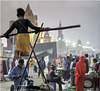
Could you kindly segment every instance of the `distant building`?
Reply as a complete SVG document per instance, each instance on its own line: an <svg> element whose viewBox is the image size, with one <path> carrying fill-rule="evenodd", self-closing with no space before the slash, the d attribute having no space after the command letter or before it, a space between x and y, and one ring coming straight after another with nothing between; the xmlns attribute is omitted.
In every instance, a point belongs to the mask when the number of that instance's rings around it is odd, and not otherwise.
<svg viewBox="0 0 100 91"><path fill-rule="evenodd" d="M29 19L33 25L34 24L36 27L37 25L37 15L34 15L31 9L29 4L28 3L25 13L24 18Z"/></svg>
<svg viewBox="0 0 100 91"><path fill-rule="evenodd" d="M82 46L82 45L80 38L77 42L77 46Z"/></svg>
<svg viewBox="0 0 100 91"><path fill-rule="evenodd" d="M33 14L32 10L31 9L29 4L28 4L26 9L24 17L25 19L29 19L33 25L34 24L36 26L38 26L37 20L38 18L38 16ZM34 45L34 40L36 39L36 35L33 33L31 33L30 36L30 40L32 45ZM33 29L29 28L28 27L28 31L33 31Z"/></svg>
<svg viewBox="0 0 100 91"><path fill-rule="evenodd" d="M57 46L57 54L66 54L67 52L67 50L64 37L62 31L63 30L58 30L58 34L57 41L58 39ZM61 21L59 24L59 27L61 27Z"/></svg>
<svg viewBox="0 0 100 91"><path fill-rule="evenodd" d="M51 37L49 36L49 32L47 30L44 34L44 43L46 43L51 42Z"/></svg>
<svg viewBox="0 0 100 91"><path fill-rule="evenodd" d="M3 48L4 52L2 53L7 54L5 53L9 51L10 53L10 55L13 50L12 47L13 49L13 38L15 39L16 36L14 36L12 37L9 38L11 39L7 39L7 47L5 47ZM12 20L10 21L9 22L9 28L10 28L14 21ZM15 31L14 31L11 33L16 33L16 28ZM6 56L6 55L5 54L5 56Z"/></svg>
<svg viewBox="0 0 100 91"><path fill-rule="evenodd" d="M77 46L76 50L77 48L76 54L79 56L81 56L83 51L81 40L79 39L77 42Z"/></svg>
<svg viewBox="0 0 100 91"><path fill-rule="evenodd" d="M44 41L43 42L44 38L43 32L41 32L39 38L38 39L38 43L43 43Z"/></svg>
<svg viewBox="0 0 100 91"><path fill-rule="evenodd" d="M74 46L70 45L69 48L69 54L80 56L82 55L83 50L81 41L80 38L77 42L76 46Z"/></svg>

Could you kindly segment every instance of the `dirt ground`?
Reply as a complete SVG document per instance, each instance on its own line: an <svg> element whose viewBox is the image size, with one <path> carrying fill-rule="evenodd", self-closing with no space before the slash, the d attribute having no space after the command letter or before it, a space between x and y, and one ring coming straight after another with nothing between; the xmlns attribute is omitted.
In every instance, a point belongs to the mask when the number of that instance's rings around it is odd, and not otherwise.
<svg viewBox="0 0 100 91"><path fill-rule="evenodd" d="M9 80L10 81L0 81L0 91L10 91L10 86L14 84L13 81ZM36 73L35 72L33 78L31 78L34 82L35 87L36 85L40 85L42 82L43 84L43 81L41 75L38 79L38 74ZM93 91L93 88L89 88L91 89L84 89L84 91ZM59 91L58 88L58 85L56 85L56 89L58 90L55 91ZM66 89L64 90L63 88L63 91L68 91ZM45 71L45 74L47 74L47 71ZM68 85L70 85L69 83ZM98 91L97 89L96 91Z"/></svg>

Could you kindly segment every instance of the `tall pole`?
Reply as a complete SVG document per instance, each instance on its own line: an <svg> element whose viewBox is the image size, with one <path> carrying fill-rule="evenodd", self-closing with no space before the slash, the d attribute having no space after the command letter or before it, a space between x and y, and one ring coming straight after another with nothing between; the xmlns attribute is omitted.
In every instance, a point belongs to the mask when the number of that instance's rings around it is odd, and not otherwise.
<svg viewBox="0 0 100 91"><path fill-rule="evenodd" d="M40 32L39 32L36 39L33 47L30 45L32 48L32 50L27 62L26 66L23 73L21 77L21 79L19 83L19 85L17 89L17 91L18 91L19 87L20 86L24 75L27 67L30 59L32 55L33 52L34 54L34 55L36 59L41 72L41 76L42 75L44 79L43 82L45 79L45 83L46 82L49 89L49 91L50 91L50 89L47 81L44 75L40 66L37 58L35 54L34 49L36 45L36 43L38 39ZM43 24L42 22L41 29L43 25Z"/></svg>

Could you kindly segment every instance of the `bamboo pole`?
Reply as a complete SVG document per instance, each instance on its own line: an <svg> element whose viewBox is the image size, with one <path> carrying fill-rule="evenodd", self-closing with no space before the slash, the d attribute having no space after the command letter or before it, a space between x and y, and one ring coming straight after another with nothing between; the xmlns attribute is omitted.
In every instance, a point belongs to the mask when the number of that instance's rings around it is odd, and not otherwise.
<svg viewBox="0 0 100 91"><path fill-rule="evenodd" d="M50 31L57 30L63 30L73 28L77 28L82 26L80 25L73 25L71 26L60 27L54 28L49 28L46 30L45 28L41 28L40 32ZM15 36L19 33L14 33L16 34L11 34L8 36ZM2 38L6 36L2 35L1 34L0 38ZM35 31L30 31L32 32L27 32L30 33L35 33Z"/></svg>

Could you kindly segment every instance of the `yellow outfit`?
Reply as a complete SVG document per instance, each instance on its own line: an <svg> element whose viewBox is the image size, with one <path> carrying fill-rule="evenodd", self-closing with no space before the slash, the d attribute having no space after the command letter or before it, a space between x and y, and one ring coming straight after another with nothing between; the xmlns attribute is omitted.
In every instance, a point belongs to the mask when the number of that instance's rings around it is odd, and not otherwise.
<svg viewBox="0 0 100 91"><path fill-rule="evenodd" d="M62 65L58 64L57 68L61 68L61 66Z"/></svg>
<svg viewBox="0 0 100 91"><path fill-rule="evenodd" d="M17 34L16 45L15 50L22 50L20 51L25 52L29 57L30 53L30 39L29 34L25 33L25 34L20 33L22 34Z"/></svg>
<svg viewBox="0 0 100 91"><path fill-rule="evenodd" d="M29 69L34 69L34 65L36 64L35 59L31 59L29 62ZM32 60L32 61L31 62L31 60Z"/></svg>
<svg viewBox="0 0 100 91"><path fill-rule="evenodd" d="M93 66L93 59L95 58L91 58L91 66Z"/></svg>

